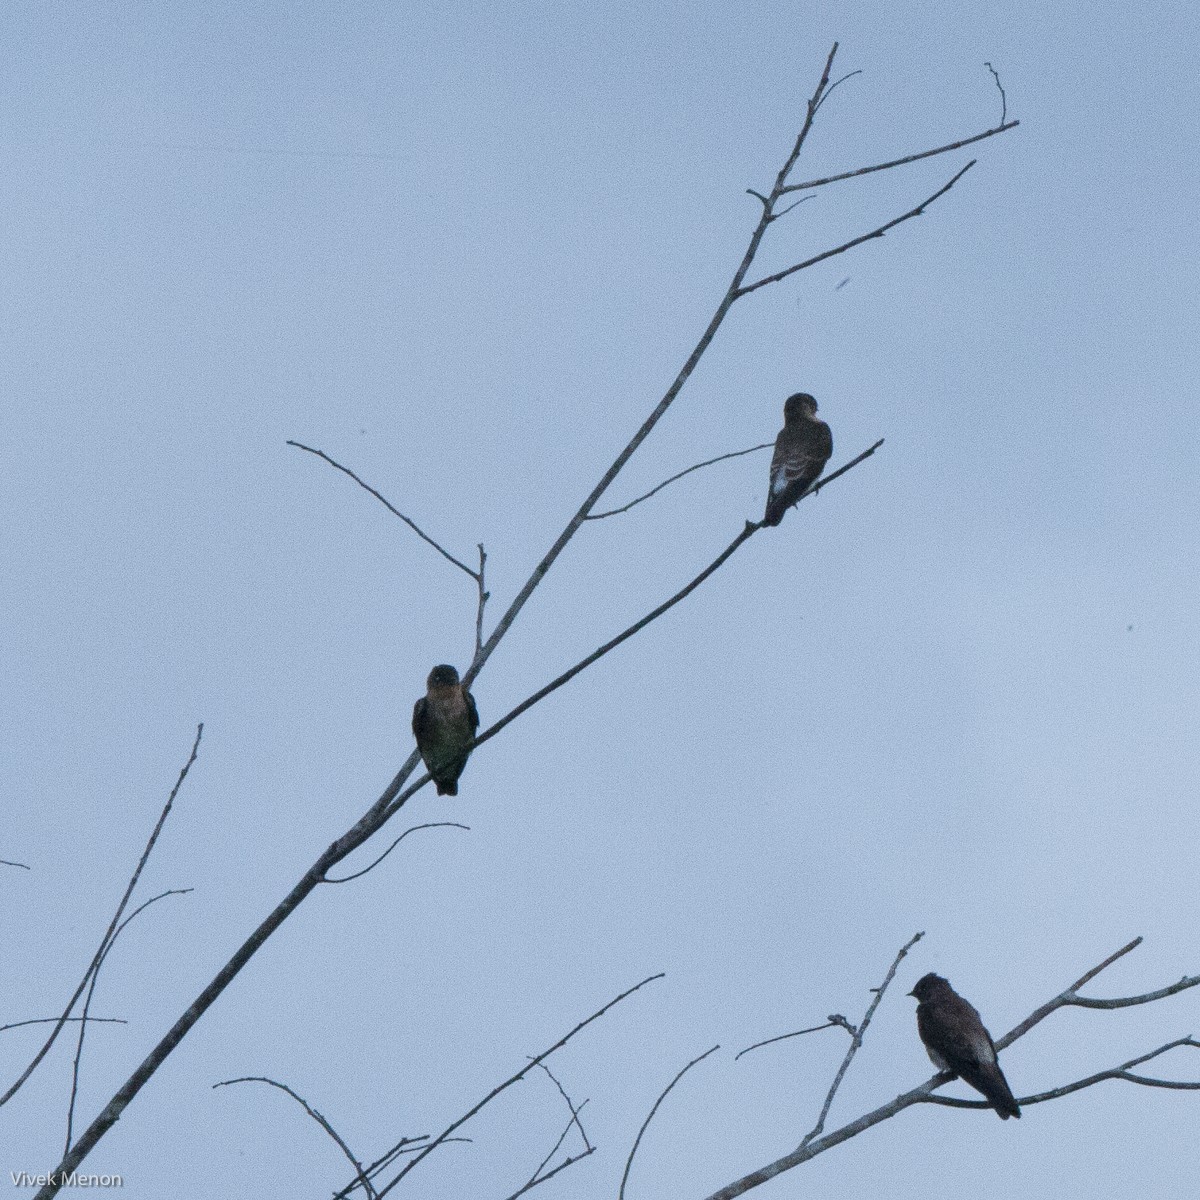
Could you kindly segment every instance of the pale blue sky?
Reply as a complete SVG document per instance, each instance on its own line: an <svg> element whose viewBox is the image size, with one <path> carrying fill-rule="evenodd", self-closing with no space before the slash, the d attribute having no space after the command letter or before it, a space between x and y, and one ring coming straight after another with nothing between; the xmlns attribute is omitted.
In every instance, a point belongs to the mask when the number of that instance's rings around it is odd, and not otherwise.
<svg viewBox="0 0 1200 1200"><path fill-rule="evenodd" d="M285 4L250 5L8 3L0 14L2 333L0 724L1 855L34 869L4 872L0 1023L50 1014L72 991L202 719L206 740L144 885L196 889L145 914L110 961L97 1010L130 1021L94 1032L84 1067L83 1118L93 1114L316 855L368 806L410 751L409 713L430 665L469 660L475 594L468 582L350 482L284 441L317 445L361 474L462 557L487 544L493 619L673 377L721 296L776 172L834 39L850 80L825 104L797 175L808 179L967 136L997 121L996 65L1021 128L973 148L980 163L920 220L739 304L679 400L609 494L620 503L694 461L773 439L788 392L813 391L834 431L836 464L886 436L882 452L748 546L685 604L477 752L454 802L422 791L399 824L456 818L473 829L418 834L362 883L314 895L224 995L87 1163L126 1176L125 1197L324 1196L347 1180L336 1150L283 1096L208 1086L231 1075L269 1074L302 1090L367 1158L402 1134L435 1131L607 999L654 970L668 974L563 1052L556 1071L586 1109L598 1153L541 1190L542 1196L612 1197L638 1124L674 1071L716 1041L724 1047L674 1092L640 1151L629 1200L701 1196L793 1146L813 1122L843 1044L830 1032L731 1061L751 1041L862 1009L901 943L923 928L831 1115L844 1121L928 1076L907 991L927 969L949 975L998 1034L1137 933L1148 939L1096 992L1139 992L1200 970L1196 901L1197 455L1196 14L1185 5L901 4ZM1197 1096L1105 1084L1002 1125L991 1114L922 1107L756 1192L758 1196L1193 1197ZM474 686L485 724L674 590L762 511L767 458L760 453L694 475L628 515L584 528ZM1058 1015L1003 1057L1016 1093L1039 1091L1199 1028L1200 995L1143 1010ZM422 1197L504 1197L525 1179L560 1131L555 1093L527 1082L413 1180ZM964 152L822 191L770 231L761 266L783 267L916 205L971 157ZM56 1163L70 1056L63 1046L0 1117L0 1173ZM0 1051L7 1081L31 1053L34 1034L6 1033Z"/></svg>

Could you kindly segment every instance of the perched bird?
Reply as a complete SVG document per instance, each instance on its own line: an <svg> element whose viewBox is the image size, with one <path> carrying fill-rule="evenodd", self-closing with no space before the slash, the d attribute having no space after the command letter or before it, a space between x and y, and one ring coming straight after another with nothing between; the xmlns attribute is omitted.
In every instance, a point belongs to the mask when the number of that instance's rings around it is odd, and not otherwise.
<svg viewBox="0 0 1200 1200"><path fill-rule="evenodd" d="M427 679L427 694L414 704L412 727L421 756L435 783L439 795L457 795L457 782L466 764L479 719L474 699L460 681L457 671L452 665L434 666Z"/></svg>
<svg viewBox="0 0 1200 1200"><path fill-rule="evenodd" d="M918 1031L930 1058L939 1070L953 1072L984 1096L1003 1120L1022 1115L998 1062L994 1044L977 1011L967 1000L957 994L945 978L929 973L919 980L910 994L918 999L917 1016Z"/></svg>
<svg viewBox="0 0 1200 1200"><path fill-rule="evenodd" d="M818 404L810 394L798 393L787 398L784 407L784 427L777 436L770 468L768 498L762 525L778 526L787 509L794 505L819 477L833 450L831 433L828 425L816 416Z"/></svg>

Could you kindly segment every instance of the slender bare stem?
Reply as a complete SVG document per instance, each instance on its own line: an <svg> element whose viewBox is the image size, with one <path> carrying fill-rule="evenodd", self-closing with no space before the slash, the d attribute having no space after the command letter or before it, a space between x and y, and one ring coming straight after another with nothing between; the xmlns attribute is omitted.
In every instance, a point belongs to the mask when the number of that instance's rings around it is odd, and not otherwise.
<svg viewBox="0 0 1200 1200"><path fill-rule="evenodd" d="M364 1188L370 1200L375 1200L376 1192L363 1167L346 1142L325 1117L289 1086L267 1077L240 1077L233 1079L220 1081L212 1085L214 1089L242 1083L263 1083L284 1092L302 1106L305 1111L328 1135L332 1139L352 1165L356 1172L357 1180Z"/></svg>
<svg viewBox="0 0 1200 1200"><path fill-rule="evenodd" d="M368 484L351 469L343 465L324 452L294 440L288 440L286 444L308 452L325 461L348 476L386 507L391 513L403 521L423 540L449 561L474 579L479 580L477 573L451 554L435 540L427 534L410 518L399 510L376 489Z"/></svg>
<svg viewBox="0 0 1200 1200"><path fill-rule="evenodd" d="M844 1017L840 1022L831 1018L825 1024L780 1035L752 1044L736 1054L733 1061L754 1050L782 1041L827 1029L839 1027L847 1028L853 1037L854 1031Z"/></svg>
<svg viewBox="0 0 1200 1200"><path fill-rule="evenodd" d="M64 1153L69 1151L73 1134L73 1122L78 1093L80 1070L84 1042L90 1015L90 1009L101 970L118 939L127 926L141 913L155 903L172 895L182 895L190 893L193 889L171 889L152 897L143 903L125 918L113 933L92 973L83 1006L72 1070L72 1080L69 1099L64 1148Z"/></svg>
<svg viewBox="0 0 1200 1200"><path fill-rule="evenodd" d="M883 982L878 988L859 1025L853 1029L851 1043L838 1070L826 1097L815 1126L801 1141L801 1147L810 1143L822 1133L831 1105L854 1058L863 1041L867 1029L878 1007L900 964L909 951L925 934L920 930L900 949L887 973Z"/></svg>
<svg viewBox="0 0 1200 1200"><path fill-rule="evenodd" d="M477 657L482 647L482 631L485 605L491 594L485 589L485 575L486 553L483 543L478 543L479 557L479 570L476 577L478 597L475 625L475 643L473 657Z"/></svg>
<svg viewBox="0 0 1200 1200"><path fill-rule="evenodd" d="M55 1024L63 1019L59 1016L47 1018L31 1019L0 1025L0 1033L30 1025L41 1024ZM127 1024L128 1020L119 1018L103 1018L88 1016L90 1017L70 1017L66 1019L68 1023L87 1021L91 1023L116 1023Z"/></svg>
<svg viewBox="0 0 1200 1200"><path fill-rule="evenodd" d="M0 866L5 866L27 870L27 871L32 869L26 864L18 862L6 860L0 860Z"/></svg>
<svg viewBox="0 0 1200 1200"><path fill-rule="evenodd" d="M669 485L691 473L713 464L771 447L772 443L764 443L756 446L734 452L727 453L693 465L668 478L646 493L618 508L588 515L587 520L597 520L621 514L655 495Z"/></svg>
<svg viewBox="0 0 1200 1200"><path fill-rule="evenodd" d="M667 1096L681 1080L688 1071L720 1048L718 1043L683 1067L660 1094L641 1126L632 1146L624 1169L619 1188L618 1200L624 1200L625 1191L634 1158L649 1125Z"/></svg>
<svg viewBox="0 0 1200 1200"><path fill-rule="evenodd" d="M325 877L322 882L330 884L341 884L350 882L361 877L376 867L409 835L420 830L427 829L445 827L455 828L466 831L470 831L470 827L457 822L430 822L414 826L406 830L394 840L389 847L367 866L349 875L340 877Z"/></svg>

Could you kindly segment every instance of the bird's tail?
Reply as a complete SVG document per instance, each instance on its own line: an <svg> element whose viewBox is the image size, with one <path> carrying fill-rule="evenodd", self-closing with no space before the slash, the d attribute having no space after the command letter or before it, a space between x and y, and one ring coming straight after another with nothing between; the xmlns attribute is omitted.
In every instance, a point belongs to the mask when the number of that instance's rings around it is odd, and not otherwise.
<svg viewBox="0 0 1200 1200"><path fill-rule="evenodd" d="M456 796L458 793L457 782L456 780L443 783L435 780L438 795L445 795Z"/></svg>

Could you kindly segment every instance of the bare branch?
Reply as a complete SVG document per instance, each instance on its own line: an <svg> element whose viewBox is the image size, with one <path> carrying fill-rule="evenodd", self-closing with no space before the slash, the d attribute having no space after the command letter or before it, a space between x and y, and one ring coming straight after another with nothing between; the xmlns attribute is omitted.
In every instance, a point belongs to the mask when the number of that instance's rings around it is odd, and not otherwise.
<svg viewBox="0 0 1200 1200"><path fill-rule="evenodd" d="M446 559L477 581L479 577L477 573L443 548L440 544L427 534L410 518L400 511L377 490L362 479L353 471L338 462L324 452L294 440L288 440L286 444L303 450L325 461L354 480L357 484L383 504L388 510L411 528L419 537L436 550Z"/></svg>
<svg viewBox="0 0 1200 1200"><path fill-rule="evenodd" d="M882 237L891 229L913 218L923 214L927 207L949 191L968 170L975 165L976 160L971 160L945 184L913 209L867 233L797 264L741 287L738 292L739 298L760 288L779 281L797 272L849 250L870 240Z"/></svg>
<svg viewBox="0 0 1200 1200"><path fill-rule="evenodd" d="M420 1150L388 1184L379 1190L378 1195L382 1198L411 1171L441 1144L494 1099L523 1078L530 1070L539 1065L585 1028L603 1016L612 1008L648 984L664 977L662 972L646 978L623 992L576 1026L545 1051L530 1059L524 1067L497 1086ZM338 1196L343 1198L346 1194L345 1188Z"/></svg>
<svg viewBox="0 0 1200 1200"><path fill-rule="evenodd" d="M585 1139L585 1150L575 1155L569 1155L558 1166L543 1174L546 1167L557 1152L572 1129L578 1126L578 1110L571 1104L572 1116L555 1143L524 1185L505 1199L514 1200L518 1197L527 1193L540 1184L545 1182L561 1171L593 1153L595 1148Z"/></svg>
<svg viewBox="0 0 1200 1200"><path fill-rule="evenodd" d="M955 142L885 162L787 186L783 190L789 192L809 190L834 183L901 166L962 148L1017 127L1021 123L1015 120L1007 123L1003 121L998 126L980 133Z"/></svg>
<svg viewBox="0 0 1200 1200"><path fill-rule="evenodd" d="M833 91L843 83L852 78L863 73L862 69L857 69L844 75L829 85L817 103L816 108L819 109Z"/></svg>
<svg viewBox="0 0 1200 1200"><path fill-rule="evenodd" d="M1007 105L1005 89L1003 87L998 73L990 62L983 63L991 73L1001 96L1002 102L1002 112L1000 125L1003 127L1005 122L1007 111Z"/></svg>
<svg viewBox="0 0 1200 1200"><path fill-rule="evenodd" d="M282 1091L295 1100L305 1111L331 1138L350 1162L356 1172L357 1180L364 1187L370 1200L375 1200L376 1193L360 1162L343 1139L324 1116L289 1086L267 1077L241 1077L233 1079L220 1081L212 1085L213 1089L241 1083L263 1083Z"/></svg>
<svg viewBox="0 0 1200 1200"><path fill-rule="evenodd" d="M63 1019L60 1017L31 1019L0 1025L0 1033L25 1026L39 1024L55 1024ZM116 1023L127 1024L128 1020L117 1018L90 1017L67 1017L67 1023L87 1021L91 1023Z"/></svg>
<svg viewBox="0 0 1200 1200"><path fill-rule="evenodd" d="M6 860L0 860L0 865L27 870L27 871L32 869L26 864L18 862Z"/></svg>
<svg viewBox="0 0 1200 1200"><path fill-rule="evenodd" d="M780 1035L759 1042L747 1047L735 1055L734 1061L752 1051L781 1041L832 1028L841 1027L846 1029L853 1037L854 1029L844 1017L840 1020L834 1020L832 1015L825 1024Z"/></svg>
<svg viewBox="0 0 1200 1200"><path fill-rule="evenodd" d="M681 1069L658 1097L638 1132L628 1157L619 1187L618 1200L624 1200L626 1186L634 1159L646 1130L666 1097L690 1069L721 1048L718 1044L698 1056Z"/></svg>
<svg viewBox="0 0 1200 1200"><path fill-rule="evenodd" d="M154 896L144 902L124 919L111 936L92 972L84 1003L72 1069L72 1079L68 1107L64 1148L64 1154L69 1151L73 1134L73 1121L78 1092L81 1060L91 1005L102 967L118 939L127 926L141 913L155 903L170 896L189 894L192 888L169 890Z"/></svg>
<svg viewBox="0 0 1200 1200"><path fill-rule="evenodd" d="M485 588L485 574L486 554L483 543L478 543L479 557L479 570L476 578L478 594L478 599L475 626L475 641L474 656L478 656L482 647L482 629L485 605L491 595Z"/></svg>
<svg viewBox="0 0 1200 1200"><path fill-rule="evenodd" d="M6 1103L16 1094L51 1048L70 1016L71 1012L107 953L134 889L165 824L181 787L197 757L203 731L203 723L198 725L191 751L162 810L107 929L94 956L49 1037L20 1076L0 1098L0 1106Z"/></svg>
<svg viewBox="0 0 1200 1200"><path fill-rule="evenodd" d="M1165 1080L1133 1074L1130 1069L1160 1056L1173 1049L1184 1046L1200 1048L1200 1043L1190 1037L1182 1037L1117 1066L1044 1092L1020 1098L1018 1102L1023 1107L1057 1099L1110 1079L1124 1081L1144 1086L1183 1090L1200 1090L1200 1081L1185 1081ZM951 1107L987 1109L991 1107L988 1103L935 1095L925 1097L925 1102Z"/></svg>
<svg viewBox="0 0 1200 1200"><path fill-rule="evenodd" d="M801 1147L810 1143L822 1133L831 1106L851 1063L863 1041L867 1029L878 1007L900 964L909 951L925 934L919 930L898 952L883 982L878 988L859 1025L853 1030L851 1043L828 1092L816 1124L800 1143Z"/></svg>
<svg viewBox="0 0 1200 1200"><path fill-rule="evenodd" d="M545 1064L543 1061L537 1064L540 1068L550 1079L554 1084L574 1117L574 1122L586 1147L592 1149L591 1144L580 1120L578 1114L580 1110L588 1101L576 1106L572 1101L561 1083Z"/></svg>
<svg viewBox="0 0 1200 1200"><path fill-rule="evenodd" d="M339 877L323 877L322 882L330 884L341 884L350 882L359 878L375 868L395 849L398 844L411 834L419 830L443 827L451 827L470 832L470 827L456 822L430 822L411 827L398 836L387 849L366 867L347 876Z"/></svg>
<svg viewBox="0 0 1200 1200"><path fill-rule="evenodd" d="M640 503L650 498L670 484L693 472L716 463L772 447L772 443L768 442L739 451L727 453L693 465L665 480L643 495L618 508L588 515L585 520L597 520L623 513Z"/></svg>

